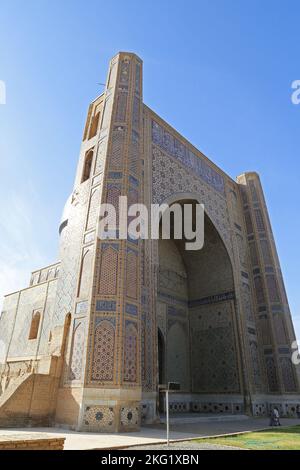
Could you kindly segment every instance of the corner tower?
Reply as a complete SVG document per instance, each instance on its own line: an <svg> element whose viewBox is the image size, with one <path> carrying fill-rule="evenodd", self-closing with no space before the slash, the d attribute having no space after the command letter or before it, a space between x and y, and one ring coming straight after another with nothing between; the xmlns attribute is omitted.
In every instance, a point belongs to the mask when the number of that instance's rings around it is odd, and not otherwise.
<svg viewBox="0 0 300 470"><path fill-rule="evenodd" d="M62 275L59 283L55 314L61 321L68 312L74 312L67 349L65 371L57 402L56 422L71 425L81 430L112 431L134 430L139 427L141 391L140 348L141 327L140 246L137 240L99 240L97 236L101 203L112 203L117 209L119 196L127 194L129 204L140 202L142 151L142 62L134 53L120 53L111 60L104 94L91 104L88 113L73 194L67 203L61 226L61 242L60 251Z"/></svg>
<svg viewBox="0 0 300 470"><path fill-rule="evenodd" d="M259 176L256 172L248 172L236 178L242 195L243 208L250 256L250 264L255 295L256 315L266 376L266 392L269 396L269 404L272 399L271 394L278 396L273 398L275 404L279 407L282 414L289 413L290 408L295 408L295 404L286 404L284 409L283 401L288 397L292 400L294 394L299 393L299 379L297 369L291 362L291 346L295 339L295 335L283 280L280 265L264 195ZM284 400L280 396L285 396Z"/></svg>

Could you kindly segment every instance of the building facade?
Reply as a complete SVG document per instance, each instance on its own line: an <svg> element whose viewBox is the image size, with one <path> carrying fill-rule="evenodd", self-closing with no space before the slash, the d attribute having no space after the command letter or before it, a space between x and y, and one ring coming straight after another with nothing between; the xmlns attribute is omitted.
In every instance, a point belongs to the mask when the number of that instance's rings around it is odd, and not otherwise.
<svg viewBox="0 0 300 470"><path fill-rule="evenodd" d="M135 54L121 52L110 61L105 92L89 105L73 191L65 206L60 226L59 262L32 273L29 287L6 296L0 322L1 353L0 422L1 426L38 425L62 425L76 430L115 432L136 430L143 423L156 422L164 408L163 385L170 381L180 382L181 390L171 395L171 411L265 415L275 403L284 415L293 415L300 400L299 372L291 360L294 331L270 222L259 176L255 172L245 173L233 180L143 103L142 61ZM148 208L152 203L199 202L205 205L205 242L202 250L187 252L183 240L139 240L133 239L101 240L97 237L101 203L109 202L116 205L120 195L127 195L129 203L143 202Z"/></svg>

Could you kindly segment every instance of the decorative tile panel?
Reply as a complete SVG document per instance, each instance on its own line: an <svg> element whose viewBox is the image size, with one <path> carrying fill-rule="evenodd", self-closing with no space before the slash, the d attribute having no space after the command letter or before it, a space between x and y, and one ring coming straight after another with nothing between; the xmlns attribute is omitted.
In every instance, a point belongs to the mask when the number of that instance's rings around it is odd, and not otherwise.
<svg viewBox="0 0 300 470"><path fill-rule="evenodd" d="M83 427L85 430L98 432L100 431L105 432L110 432L114 431L114 426L115 416L113 407L97 405L90 405L85 407L84 415L83 420Z"/></svg>
<svg viewBox="0 0 300 470"><path fill-rule="evenodd" d="M114 378L114 369L115 347L115 329L113 321L109 321L108 319L97 318L95 324L92 370L92 375L91 377L92 381L107 382L112 382Z"/></svg>
<svg viewBox="0 0 300 470"><path fill-rule="evenodd" d="M74 322L73 338L72 347L70 368L69 375L69 381L78 381L82 380L83 376L83 363L84 357L85 335L85 319L75 319Z"/></svg>
<svg viewBox="0 0 300 470"><path fill-rule="evenodd" d="M152 121L152 141L162 149L175 158L182 164L216 190L222 194L224 194L224 178L198 156L171 134L167 132L164 128L154 121Z"/></svg>

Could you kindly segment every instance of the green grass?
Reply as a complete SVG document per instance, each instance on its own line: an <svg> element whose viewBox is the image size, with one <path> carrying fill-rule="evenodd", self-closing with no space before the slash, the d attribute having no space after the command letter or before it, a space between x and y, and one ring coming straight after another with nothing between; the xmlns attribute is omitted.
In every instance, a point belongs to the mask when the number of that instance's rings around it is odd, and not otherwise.
<svg viewBox="0 0 300 470"><path fill-rule="evenodd" d="M221 438L212 438L199 440L199 443L207 442L206 443L234 446L246 449L255 450L300 450L300 425L295 426L280 428L272 428L269 430L254 432Z"/></svg>

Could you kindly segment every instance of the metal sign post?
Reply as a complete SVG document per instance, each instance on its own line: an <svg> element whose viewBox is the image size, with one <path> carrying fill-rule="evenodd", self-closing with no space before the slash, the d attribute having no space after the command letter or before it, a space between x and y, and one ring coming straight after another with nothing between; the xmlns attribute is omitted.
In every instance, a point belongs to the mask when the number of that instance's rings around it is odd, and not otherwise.
<svg viewBox="0 0 300 470"><path fill-rule="evenodd" d="M166 392L166 415L167 433L167 447L169 447L169 389L167 389Z"/></svg>
<svg viewBox="0 0 300 470"><path fill-rule="evenodd" d="M170 430L169 421L169 391L176 391L180 390L180 383L174 382L169 382L167 387L165 391L166 393L166 417L167 435L167 447L169 447L169 428Z"/></svg>

